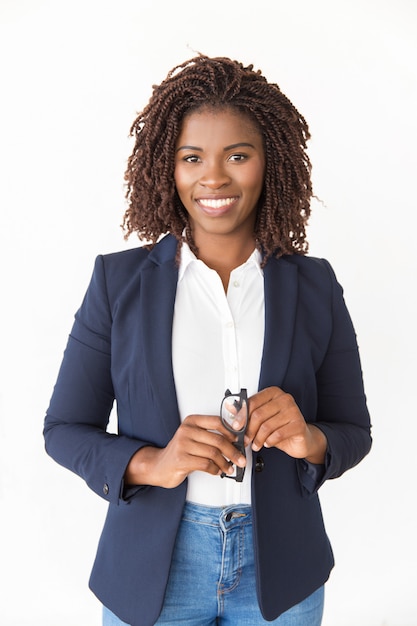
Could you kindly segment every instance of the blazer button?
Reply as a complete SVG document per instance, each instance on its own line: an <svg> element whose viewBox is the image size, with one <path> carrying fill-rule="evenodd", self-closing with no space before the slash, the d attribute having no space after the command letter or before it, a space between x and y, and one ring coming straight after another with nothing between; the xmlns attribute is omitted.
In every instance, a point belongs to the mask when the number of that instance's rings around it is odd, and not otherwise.
<svg viewBox="0 0 417 626"><path fill-rule="evenodd" d="M108 495L109 491L109 486L106 482L103 487L103 493L104 495Z"/></svg>
<svg viewBox="0 0 417 626"><path fill-rule="evenodd" d="M263 459L262 456L258 455L256 458L255 468L255 472L262 472L264 468L265 464Z"/></svg>

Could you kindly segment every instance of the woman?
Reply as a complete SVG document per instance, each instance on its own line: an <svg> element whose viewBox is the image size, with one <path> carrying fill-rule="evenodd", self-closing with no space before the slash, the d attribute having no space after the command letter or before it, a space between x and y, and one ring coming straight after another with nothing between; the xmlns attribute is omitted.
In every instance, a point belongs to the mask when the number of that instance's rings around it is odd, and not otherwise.
<svg viewBox="0 0 417 626"><path fill-rule="evenodd" d="M83 477L90 487L110 503L89 585L104 605L103 625L204 624L319 626L323 612L323 587L333 566L333 555L323 524L317 492L323 483L357 464L371 449L370 426L355 335L339 284L326 260L307 257L306 231L312 189L306 143L310 134L305 120L275 84L268 83L261 73L229 59L199 56L173 69L154 91L148 104L131 127L136 142L126 172L128 207L123 221L127 236L134 232L148 245L97 259L92 279L74 324L45 421L46 450L55 460ZM113 402L117 401L118 435L105 432Z"/></svg>

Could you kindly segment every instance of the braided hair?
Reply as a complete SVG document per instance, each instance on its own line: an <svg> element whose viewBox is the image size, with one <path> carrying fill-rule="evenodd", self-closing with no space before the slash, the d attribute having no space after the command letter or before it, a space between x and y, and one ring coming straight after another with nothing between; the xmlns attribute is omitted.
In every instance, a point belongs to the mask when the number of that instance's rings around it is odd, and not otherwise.
<svg viewBox="0 0 417 626"><path fill-rule="evenodd" d="M163 234L170 232L181 243L185 229L187 242L195 250L187 213L176 192L174 176L176 142L185 116L198 109L233 109L250 117L263 137L266 164L263 190L259 199L254 233L258 246L265 255L264 260L272 255L279 257L284 254L306 254L308 247L305 230L310 213L310 202L312 194L311 165L306 150L306 142L311 137L306 121L276 84L268 83L260 71L227 58L212 58L200 55L173 68L162 83L153 87L153 93L147 105L134 121L129 134L135 137L135 144L125 172L127 208L122 225L127 239L134 231L151 248Z"/></svg>

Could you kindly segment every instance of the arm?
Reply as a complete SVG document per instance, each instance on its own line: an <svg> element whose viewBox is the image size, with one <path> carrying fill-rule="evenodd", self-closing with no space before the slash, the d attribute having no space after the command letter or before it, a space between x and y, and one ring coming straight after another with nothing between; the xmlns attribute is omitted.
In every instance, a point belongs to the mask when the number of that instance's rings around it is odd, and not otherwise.
<svg viewBox="0 0 417 626"><path fill-rule="evenodd" d="M360 461L369 450L371 445L369 416L363 389L362 375L355 333L343 299L342 291L327 261L320 261L325 270L325 281L320 283L326 288L316 293L322 304L328 301L331 323L327 340L323 347L323 355L318 363L315 373L314 388L317 395L317 409L314 420L307 423L296 401L298 396L294 397L277 387L268 387L249 399L250 419L247 442L257 451L262 447L276 447L296 459L302 483L310 485L309 492L316 491L327 478L335 478ZM298 379L294 388L303 392L304 382ZM292 375L297 377L300 369L295 369ZM314 306L307 311L308 316L314 310ZM303 358L309 358L307 351Z"/></svg>
<svg viewBox="0 0 417 626"><path fill-rule="evenodd" d="M342 288L338 283L331 267L327 261L323 261L331 277L332 291L332 312L333 326L329 344L326 354L316 374L318 401L316 426L323 432L327 439L326 471L320 484L329 479L339 477L347 470L357 465L370 450L372 443L370 418L366 403L360 358L354 327L344 301Z"/></svg>
<svg viewBox="0 0 417 626"><path fill-rule="evenodd" d="M121 500L124 484L123 477L127 464L135 452L146 443L126 437L107 433L106 429L114 398L110 368L111 362L111 314L107 296L102 258L98 256L92 278L83 302L76 316L44 423L44 436L47 453L59 463L82 477L93 491L107 500L116 503Z"/></svg>

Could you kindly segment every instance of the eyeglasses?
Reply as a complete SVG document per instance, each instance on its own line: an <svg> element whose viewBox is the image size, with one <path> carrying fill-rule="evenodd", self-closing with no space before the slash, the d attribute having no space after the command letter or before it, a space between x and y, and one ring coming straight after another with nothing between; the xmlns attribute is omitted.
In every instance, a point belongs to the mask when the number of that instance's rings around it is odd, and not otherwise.
<svg viewBox="0 0 417 626"><path fill-rule="evenodd" d="M229 389L226 390L224 399L221 404L220 413L221 420L226 429L237 436L237 441L233 444L241 453L246 458L245 450L244 439L248 422L248 407L247 390L242 388L239 394L232 394ZM245 471L244 467L235 466L235 472L232 476L222 472L221 477L229 478L242 483ZM237 426L236 429L233 425Z"/></svg>

